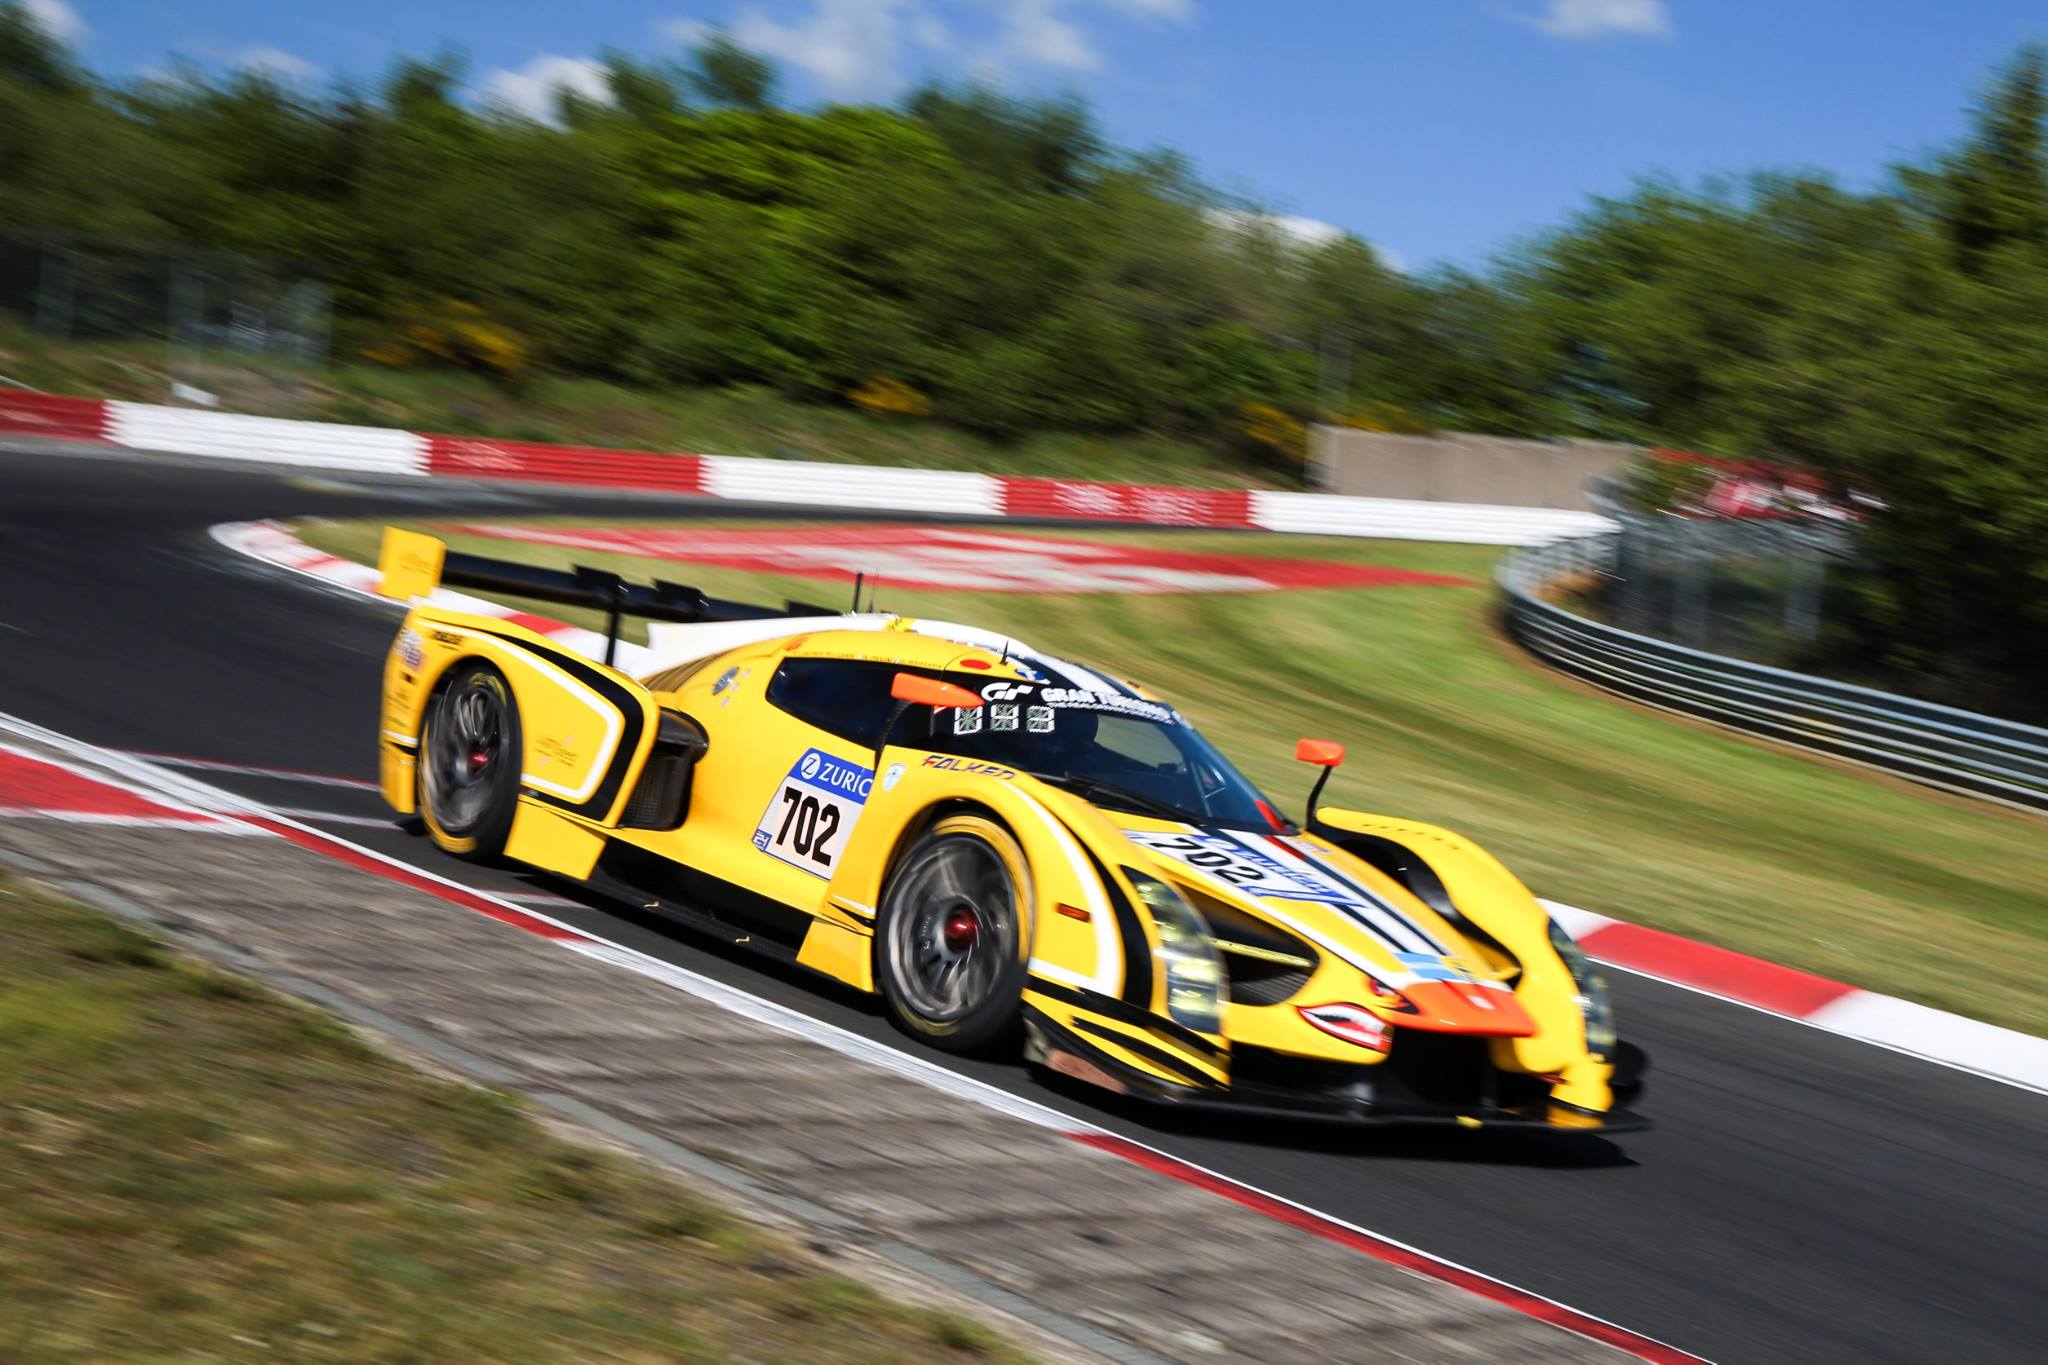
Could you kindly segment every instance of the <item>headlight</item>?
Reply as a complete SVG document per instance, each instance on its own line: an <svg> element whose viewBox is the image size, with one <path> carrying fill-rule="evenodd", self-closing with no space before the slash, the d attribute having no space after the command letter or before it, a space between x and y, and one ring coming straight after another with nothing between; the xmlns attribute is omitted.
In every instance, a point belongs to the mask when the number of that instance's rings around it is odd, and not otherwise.
<svg viewBox="0 0 2048 1365"><path fill-rule="evenodd" d="M1206 925L1199 914L1171 885L1127 868L1125 872L1153 917L1160 940L1160 959L1165 969L1167 1014L1174 1022L1201 1033L1220 1034L1225 974Z"/></svg>
<svg viewBox="0 0 2048 1365"><path fill-rule="evenodd" d="M1611 1004L1606 983L1574 939L1553 919L1549 925L1549 939L1570 972L1577 992L1576 999L1584 1017L1587 1051L1601 1061L1609 1060L1615 1051L1616 1037Z"/></svg>

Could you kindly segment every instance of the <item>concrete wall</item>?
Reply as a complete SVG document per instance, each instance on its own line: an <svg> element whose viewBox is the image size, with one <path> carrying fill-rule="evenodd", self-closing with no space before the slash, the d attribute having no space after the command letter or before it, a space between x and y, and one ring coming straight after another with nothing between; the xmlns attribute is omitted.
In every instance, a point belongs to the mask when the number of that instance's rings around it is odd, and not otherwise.
<svg viewBox="0 0 2048 1365"><path fill-rule="evenodd" d="M1550 442L1453 433L1434 436L1393 435L1318 424L1310 430L1310 473L1315 486L1343 495L1531 507L1589 510L1583 487L1590 477L1615 471L1641 453L1638 447L1621 443L1585 441Z"/></svg>

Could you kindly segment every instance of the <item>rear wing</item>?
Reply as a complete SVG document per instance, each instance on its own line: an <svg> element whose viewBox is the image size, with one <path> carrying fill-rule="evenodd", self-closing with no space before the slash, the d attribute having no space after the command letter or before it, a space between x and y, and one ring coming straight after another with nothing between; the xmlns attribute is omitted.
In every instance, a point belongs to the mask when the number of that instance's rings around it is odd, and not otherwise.
<svg viewBox="0 0 2048 1365"><path fill-rule="evenodd" d="M379 560L379 594L404 602L428 597L445 585L606 612L606 666L613 665L620 625L625 616L684 624L837 615L834 609L791 601L778 608L709 597L697 588L657 579L647 583L630 582L608 570L582 566L554 569L449 550L444 541L427 534L385 526Z"/></svg>

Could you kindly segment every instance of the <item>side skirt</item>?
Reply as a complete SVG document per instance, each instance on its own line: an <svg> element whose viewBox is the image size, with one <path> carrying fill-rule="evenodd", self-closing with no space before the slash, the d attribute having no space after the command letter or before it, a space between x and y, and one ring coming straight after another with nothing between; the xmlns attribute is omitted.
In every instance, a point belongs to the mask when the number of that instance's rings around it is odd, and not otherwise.
<svg viewBox="0 0 2048 1365"><path fill-rule="evenodd" d="M808 913L621 842L609 843L594 872L583 883L609 898L673 920L717 938L793 963L816 918Z"/></svg>

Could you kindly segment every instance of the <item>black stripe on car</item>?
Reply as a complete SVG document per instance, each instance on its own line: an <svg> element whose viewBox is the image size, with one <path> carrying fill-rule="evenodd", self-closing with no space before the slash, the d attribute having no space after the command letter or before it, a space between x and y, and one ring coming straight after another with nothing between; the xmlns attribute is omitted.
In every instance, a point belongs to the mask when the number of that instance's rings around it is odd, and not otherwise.
<svg viewBox="0 0 2048 1365"><path fill-rule="evenodd" d="M1128 1004L1119 999L1083 988L1073 988L1033 974L1026 988L1033 992L1107 1017L1149 1029L1204 1056L1221 1057L1227 1054L1227 1049L1212 1042L1204 1036L1161 1016Z"/></svg>
<svg viewBox="0 0 2048 1365"><path fill-rule="evenodd" d="M540 646L531 641L500 632L467 626L479 634L498 639L540 657L576 679L614 707L623 720L618 746L603 778L590 797L580 802L533 790L526 793L531 799L602 821L612 812L646 726L641 699L625 686L580 657L563 650Z"/></svg>

